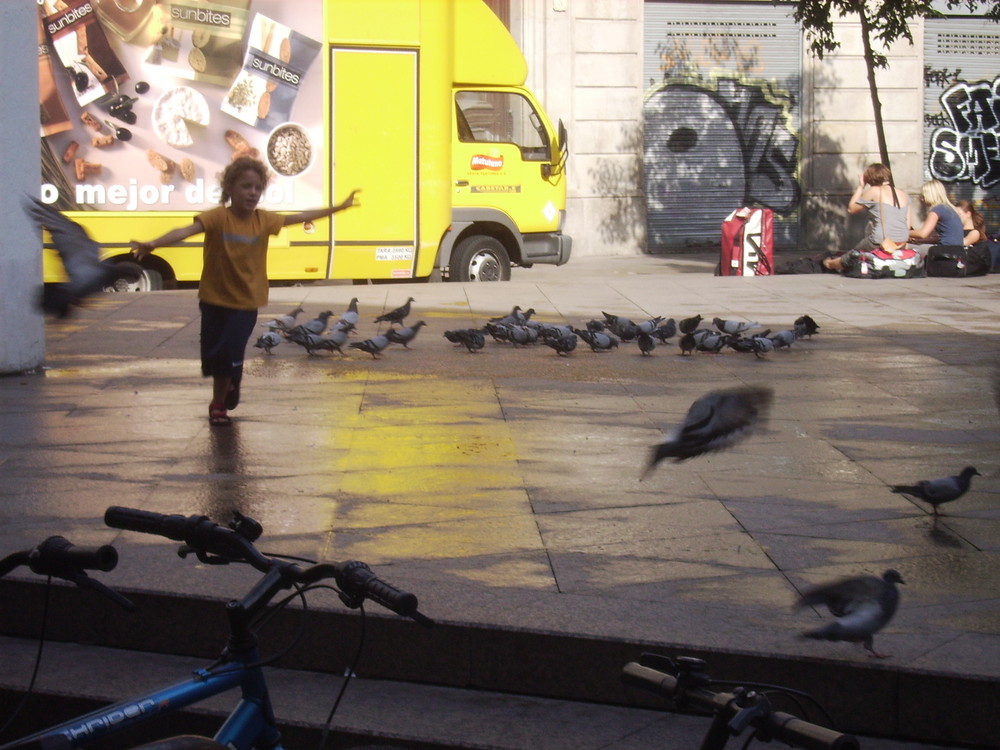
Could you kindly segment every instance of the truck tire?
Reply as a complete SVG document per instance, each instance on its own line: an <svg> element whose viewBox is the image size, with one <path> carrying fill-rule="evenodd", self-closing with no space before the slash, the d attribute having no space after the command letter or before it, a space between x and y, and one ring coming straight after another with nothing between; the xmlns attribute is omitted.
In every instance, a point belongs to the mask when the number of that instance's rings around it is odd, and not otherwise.
<svg viewBox="0 0 1000 750"><path fill-rule="evenodd" d="M460 241L453 252L449 266L449 280L458 282L473 281L509 281L511 274L511 265L509 257L502 243L493 237L482 235L474 235Z"/></svg>
<svg viewBox="0 0 1000 750"><path fill-rule="evenodd" d="M145 268L136 263L129 261L124 261L118 264L133 270L138 277L136 281L132 282L125 279L119 279L104 289L105 293L121 293L145 291L159 291L163 289L163 278L159 272L150 268Z"/></svg>

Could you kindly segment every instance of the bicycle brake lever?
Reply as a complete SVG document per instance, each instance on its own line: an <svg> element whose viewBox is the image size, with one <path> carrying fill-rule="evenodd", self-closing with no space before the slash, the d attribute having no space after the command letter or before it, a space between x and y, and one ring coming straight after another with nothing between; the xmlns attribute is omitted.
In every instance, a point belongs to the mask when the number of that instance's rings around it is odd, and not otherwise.
<svg viewBox="0 0 1000 750"><path fill-rule="evenodd" d="M208 553L185 544L178 547L178 557L185 558L193 552L200 562L210 565L226 565L233 561L220 556L213 556Z"/></svg>
<svg viewBox="0 0 1000 750"><path fill-rule="evenodd" d="M737 693L736 702L740 709L727 725L734 736L741 734L747 726L753 725L759 719L766 718L772 711L770 703L766 696L753 692L748 693Z"/></svg>
<svg viewBox="0 0 1000 750"><path fill-rule="evenodd" d="M111 600L127 611L134 611L136 607L133 602L101 582L90 577L82 571L65 577L80 588L88 588L93 590Z"/></svg>

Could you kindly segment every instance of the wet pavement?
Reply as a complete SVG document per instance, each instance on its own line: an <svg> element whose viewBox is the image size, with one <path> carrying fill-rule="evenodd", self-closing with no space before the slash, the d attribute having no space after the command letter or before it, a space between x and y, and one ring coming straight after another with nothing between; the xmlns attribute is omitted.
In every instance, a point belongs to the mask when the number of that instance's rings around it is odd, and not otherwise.
<svg viewBox="0 0 1000 750"><path fill-rule="evenodd" d="M229 428L208 427L208 389L197 363L198 313L192 289L101 298L68 322L49 322L46 372L0 378L0 550L23 549L54 533L80 544L116 543L123 562L102 581L170 597L228 598L248 574L177 559L162 540L104 528L102 511L112 504L225 519L235 509L262 521L266 550L323 559L360 559L421 598L421 609L440 623L431 636L396 633L416 651L374 671L377 677L608 704L631 703L635 697L617 685L617 668L643 650L703 655L715 674L813 688L852 731L944 744L994 746L1000 723L989 706L1000 699L1000 421L993 385L1000 348L1000 277L868 281L824 275L746 279L713 277L713 260L701 256L581 258L562 268L516 269L509 284L323 285L273 288L262 322L301 304L303 320L327 309L339 314L356 295L362 315L355 340L380 332L374 316L415 297L408 321L428 323L408 349L391 345L379 359L356 350L310 354L286 341L269 354L249 348L241 403ZM705 316L749 320L778 332L806 313L821 326L817 335L761 357L730 351L682 356L674 341L643 357L634 343L600 354L581 345L567 357L543 346L516 347L491 341L477 354L445 341L444 330L480 325L516 306L535 309L536 320L579 326L604 311L632 318ZM802 640L797 635L830 619L828 612L792 611L796 593L811 583L896 567L906 582L898 615L874 640L892 659L871 660L855 645ZM776 396L766 428L727 452L662 465L640 482L648 451L705 391L742 384L769 384ZM980 469L970 491L935 520L926 504L889 491L888 485L952 474L971 464ZM6 606L2 631L17 634L17 619ZM7 581L0 596L24 595Z"/></svg>

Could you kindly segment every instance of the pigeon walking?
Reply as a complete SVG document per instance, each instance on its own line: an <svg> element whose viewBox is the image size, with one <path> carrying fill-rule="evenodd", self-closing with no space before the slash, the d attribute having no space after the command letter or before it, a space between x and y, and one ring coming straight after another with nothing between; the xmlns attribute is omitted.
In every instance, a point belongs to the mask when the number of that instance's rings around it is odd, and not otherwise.
<svg viewBox="0 0 1000 750"><path fill-rule="evenodd" d="M404 348L408 348L408 344L412 342L422 327L427 324L422 320L409 327L391 328L387 330L386 335L391 343L403 344Z"/></svg>
<svg viewBox="0 0 1000 750"><path fill-rule="evenodd" d="M579 338L575 334L554 338L545 338L542 343L556 351L557 355L562 356L567 356L576 348Z"/></svg>
<svg viewBox="0 0 1000 750"><path fill-rule="evenodd" d="M677 333L677 326L676 321L672 318L668 318L667 320L655 328L651 333L651 335L658 339L661 343L665 343Z"/></svg>
<svg viewBox="0 0 1000 750"><path fill-rule="evenodd" d="M289 313L278 316L271 320L261 324L261 326L267 328L271 331L288 331L296 325L297 316L304 311L302 307L296 307Z"/></svg>
<svg viewBox="0 0 1000 750"><path fill-rule="evenodd" d="M685 334L690 333L697 329L703 318L700 314L684 319L677 324L680 331Z"/></svg>
<svg viewBox="0 0 1000 750"><path fill-rule="evenodd" d="M743 387L710 392L695 401L689 409L683 423L672 431L664 441L653 447L650 459L644 473L643 478L663 459L672 458L677 462L712 451L728 448L749 435L766 416L773 398L773 390L765 387Z"/></svg>
<svg viewBox="0 0 1000 750"><path fill-rule="evenodd" d="M730 334L741 334L753 329L761 327L759 323L753 322L722 319L718 317L713 317L713 323L717 329L723 333Z"/></svg>
<svg viewBox="0 0 1000 750"><path fill-rule="evenodd" d="M409 297L407 301L399 307L376 317L374 322L388 322L390 325L400 323L409 315L411 307L411 303L415 301L413 297Z"/></svg>
<svg viewBox="0 0 1000 750"><path fill-rule="evenodd" d="M27 198L23 207L39 226L48 230L68 278L66 282L44 285L40 299L40 305L43 311L64 319L69 315L71 307L80 305L85 299L124 279L133 282L140 280L139 273L135 264L116 264L100 260L100 246L90 237L82 226L66 217L54 208L34 198Z"/></svg>
<svg viewBox="0 0 1000 750"><path fill-rule="evenodd" d="M350 331L354 329L359 321L358 302L358 298L355 297L351 299L348 307L340 316L337 322L337 326L339 330Z"/></svg>
<svg viewBox="0 0 1000 750"><path fill-rule="evenodd" d="M581 339L595 352L609 351L614 348L617 348L619 344L618 338L609 332L586 329L573 329L573 332Z"/></svg>
<svg viewBox="0 0 1000 750"><path fill-rule="evenodd" d="M359 342L350 343L349 347L353 349L358 349L366 352L372 355L373 359L378 359L381 352L389 345L390 341L386 335L377 335Z"/></svg>
<svg viewBox="0 0 1000 750"><path fill-rule="evenodd" d="M957 475L928 480L920 480L914 485L891 485L891 492L909 495L931 504L935 516L939 515L938 505L956 500L964 495L970 489L972 476L982 476L974 466L967 466Z"/></svg>
<svg viewBox="0 0 1000 750"><path fill-rule="evenodd" d="M636 337L637 344L640 351L643 356L650 356L656 345L656 339L650 334L640 330Z"/></svg>
<svg viewBox="0 0 1000 750"><path fill-rule="evenodd" d="M267 354L271 354L273 348L280 344L281 340L281 336L276 331L268 331L260 336L255 343L253 347L262 349Z"/></svg>
<svg viewBox="0 0 1000 750"><path fill-rule="evenodd" d="M806 337L810 338L818 331L820 327L812 317L808 315L802 315L794 321L793 327L799 337Z"/></svg>
<svg viewBox="0 0 1000 750"><path fill-rule="evenodd" d="M457 329L444 332L444 337L453 343L464 345L469 352L475 352L484 348L485 344L485 337L482 331L475 329Z"/></svg>
<svg viewBox="0 0 1000 750"><path fill-rule="evenodd" d="M296 326L288 330L288 336L311 334L319 336L325 332L327 327L329 318L333 315L333 310L322 311L316 318Z"/></svg>
<svg viewBox="0 0 1000 750"><path fill-rule="evenodd" d="M874 576L863 576L844 579L806 590L798 600L798 607L825 605L836 619L823 627L802 633L802 637L822 640L856 642L862 644L872 657L885 658L890 655L877 652L873 645L873 636L891 620L897 609L900 596L895 584L904 584L902 577L895 569L885 570L881 578Z"/></svg>

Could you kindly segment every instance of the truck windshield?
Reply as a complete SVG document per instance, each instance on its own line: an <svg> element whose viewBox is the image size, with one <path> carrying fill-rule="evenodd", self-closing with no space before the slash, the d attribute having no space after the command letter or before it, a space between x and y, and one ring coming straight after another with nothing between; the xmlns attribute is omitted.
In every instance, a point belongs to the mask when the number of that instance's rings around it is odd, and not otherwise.
<svg viewBox="0 0 1000 750"><path fill-rule="evenodd" d="M506 142L518 146L525 161L551 161L549 138L541 119L529 101L524 97L515 93L465 90L456 93L456 114L458 122L459 139L463 142Z"/></svg>

